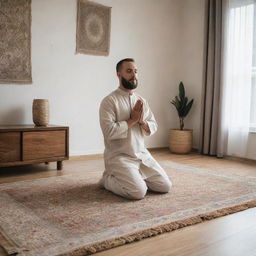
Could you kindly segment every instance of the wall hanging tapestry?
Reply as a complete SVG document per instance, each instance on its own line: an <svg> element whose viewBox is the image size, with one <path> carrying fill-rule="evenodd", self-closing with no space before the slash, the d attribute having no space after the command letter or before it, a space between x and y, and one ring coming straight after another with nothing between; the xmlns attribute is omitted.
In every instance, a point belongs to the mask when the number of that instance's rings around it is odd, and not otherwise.
<svg viewBox="0 0 256 256"><path fill-rule="evenodd" d="M110 36L111 14L111 7L103 6L103 5L85 0L78 0L77 5L77 25L76 48L76 53L90 54L95 55L100 55L105 56L109 55Z"/></svg>
<svg viewBox="0 0 256 256"><path fill-rule="evenodd" d="M200 168L168 161L159 161L172 180L173 186L169 193L163 194L148 192L145 198L141 200L129 200L115 195L99 186L98 182L104 169L103 160L92 160L84 162L82 170L74 170L67 175L1 184L0 189L0 245L4 247L8 254L16 253L23 256L61 256L71 256L86 255L136 241L159 234L239 211L256 206L256 185L255 172L250 175L242 169L233 170L229 168L225 168L217 170L213 168Z"/></svg>
<svg viewBox="0 0 256 256"><path fill-rule="evenodd" d="M22 83L20 84L28 83L32 83L31 70L31 0L0 0L0 83Z"/></svg>

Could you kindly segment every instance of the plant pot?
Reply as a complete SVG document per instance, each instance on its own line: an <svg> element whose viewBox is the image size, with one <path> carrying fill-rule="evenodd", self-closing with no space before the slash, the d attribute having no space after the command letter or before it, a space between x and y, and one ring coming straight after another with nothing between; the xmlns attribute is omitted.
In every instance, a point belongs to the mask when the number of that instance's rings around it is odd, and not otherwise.
<svg viewBox="0 0 256 256"><path fill-rule="evenodd" d="M49 123L49 103L47 99L35 99L33 100L32 113L33 117L33 121L36 126L47 126Z"/></svg>
<svg viewBox="0 0 256 256"><path fill-rule="evenodd" d="M185 154L191 152L192 148L193 132L193 130L185 130L171 129L169 133L169 148L172 153Z"/></svg>

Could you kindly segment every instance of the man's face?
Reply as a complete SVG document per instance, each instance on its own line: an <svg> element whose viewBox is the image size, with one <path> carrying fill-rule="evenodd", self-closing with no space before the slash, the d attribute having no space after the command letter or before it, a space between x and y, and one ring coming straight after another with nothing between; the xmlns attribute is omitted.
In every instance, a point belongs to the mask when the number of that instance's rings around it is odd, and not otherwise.
<svg viewBox="0 0 256 256"><path fill-rule="evenodd" d="M137 68L134 62L123 62L121 68L117 74L123 87L127 89L131 90L136 88L138 84L137 73Z"/></svg>

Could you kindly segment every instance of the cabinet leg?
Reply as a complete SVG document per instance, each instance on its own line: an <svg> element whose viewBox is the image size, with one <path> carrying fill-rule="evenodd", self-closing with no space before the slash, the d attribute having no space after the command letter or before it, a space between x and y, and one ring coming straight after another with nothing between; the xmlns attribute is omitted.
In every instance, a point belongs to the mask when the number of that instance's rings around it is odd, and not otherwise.
<svg viewBox="0 0 256 256"><path fill-rule="evenodd" d="M62 162L63 161L57 161L57 170L62 170L63 165Z"/></svg>

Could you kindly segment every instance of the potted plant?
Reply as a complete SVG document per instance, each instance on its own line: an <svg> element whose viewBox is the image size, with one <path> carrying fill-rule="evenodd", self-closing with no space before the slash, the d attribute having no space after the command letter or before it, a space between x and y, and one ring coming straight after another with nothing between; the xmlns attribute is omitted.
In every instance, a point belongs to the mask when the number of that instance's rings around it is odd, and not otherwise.
<svg viewBox="0 0 256 256"><path fill-rule="evenodd" d="M180 82L179 87L179 96L175 96L175 97L171 102L175 107L178 113L180 126L180 129L172 129L170 130L169 139L169 147L171 152L176 153L188 153L191 151L192 147L193 131L184 129L184 120L185 118L188 114L193 104L193 99L189 101L187 97L186 98L185 90L184 86L182 82Z"/></svg>

